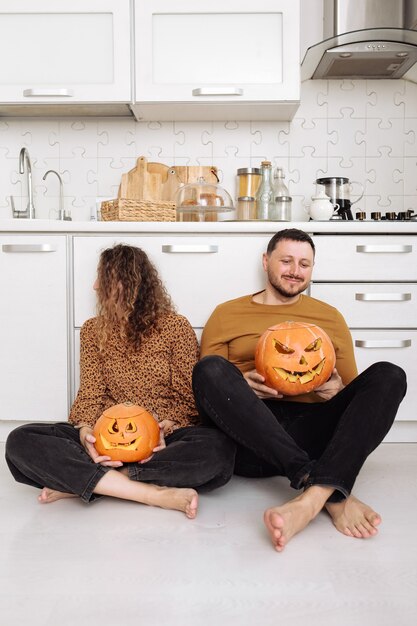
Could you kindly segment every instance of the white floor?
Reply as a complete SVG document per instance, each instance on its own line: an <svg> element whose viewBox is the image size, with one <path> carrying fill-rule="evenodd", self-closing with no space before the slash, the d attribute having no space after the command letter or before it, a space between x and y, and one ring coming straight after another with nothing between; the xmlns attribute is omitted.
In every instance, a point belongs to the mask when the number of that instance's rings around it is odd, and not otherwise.
<svg viewBox="0 0 417 626"><path fill-rule="evenodd" d="M271 546L262 521L263 510L294 495L283 478L251 480L236 478L221 490L200 497L200 510L196 520L189 521L182 514L109 499L105 499L88 506L75 499L61 501L48 505L38 505L36 490L13 482L2 457L0 464L1 513L0 518L0 607L1 625L14 626L253 626L416 626L417 619L417 444L385 443L369 458L356 485L355 494L371 504L384 518L378 537L367 540L350 539L337 532L324 512L304 532L293 538L283 553L276 553Z"/></svg>

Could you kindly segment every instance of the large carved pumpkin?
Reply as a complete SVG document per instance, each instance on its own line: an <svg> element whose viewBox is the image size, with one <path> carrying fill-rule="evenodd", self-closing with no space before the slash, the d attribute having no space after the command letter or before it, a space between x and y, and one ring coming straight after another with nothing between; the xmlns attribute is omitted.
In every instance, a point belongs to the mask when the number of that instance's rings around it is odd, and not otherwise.
<svg viewBox="0 0 417 626"><path fill-rule="evenodd" d="M330 339L323 329L313 324L288 321L268 328L258 341L255 356L255 368L265 379L265 384L279 391L284 395L297 395L307 393L318 387L328 380L332 373L336 361L334 348Z"/></svg>
<svg viewBox="0 0 417 626"><path fill-rule="evenodd" d="M100 455L106 455L115 460L126 462L135 462L146 458L151 455L152 451L158 444L160 435L159 426L154 417L142 407L129 402L125 402L111 407L105 411L96 422L93 432L96 439L95 446Z"/></svg>

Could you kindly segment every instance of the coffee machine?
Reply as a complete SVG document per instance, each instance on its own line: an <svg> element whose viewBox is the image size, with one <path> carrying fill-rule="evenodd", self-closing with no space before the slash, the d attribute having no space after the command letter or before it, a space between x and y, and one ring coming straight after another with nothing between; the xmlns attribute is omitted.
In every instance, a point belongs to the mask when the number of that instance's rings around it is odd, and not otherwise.
<svg viewBox="0 0 417 626"><path fill-rule="evenodd" d="M325 177L316 179L316 184L324 186L325 194L329 196L333 205L338 205L337 213L341 216L343 220L354 220L351 208L353 204L359 201L363 196L364 192L364 188L361 183L354 181L349 181L349 179L344 177ZM353 185L359 185L360 190L358 196L353 201L351 198L351 192Z"/></svg>

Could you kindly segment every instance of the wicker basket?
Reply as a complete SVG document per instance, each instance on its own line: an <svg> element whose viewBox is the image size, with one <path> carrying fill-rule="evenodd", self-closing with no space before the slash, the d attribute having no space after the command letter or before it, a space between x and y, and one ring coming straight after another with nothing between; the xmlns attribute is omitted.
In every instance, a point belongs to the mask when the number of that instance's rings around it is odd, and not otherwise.
<svg viewBox="0 0 417 626"><path fill-rule="evenodd" d="M101 202L101 219L104 221L155 221L159 222L176 221L176 205L172 202L156 202L127 199L122 199L124 198Z"/></svg>

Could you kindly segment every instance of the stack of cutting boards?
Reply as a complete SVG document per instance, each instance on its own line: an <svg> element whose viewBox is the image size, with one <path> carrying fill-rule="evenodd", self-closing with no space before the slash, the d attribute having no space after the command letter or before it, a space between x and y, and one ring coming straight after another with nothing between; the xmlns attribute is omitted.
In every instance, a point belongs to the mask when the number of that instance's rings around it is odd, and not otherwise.
<svg viewBox="0 0 417 626"><path fill-rule="evenodd" d="M218 183L217 171L215 167L201 166L168 166L162 163L148 162L144 156L140 156L137 160L136 166L128 172L122 175L117 198L122 199L138 200L148 202L175 202L175 197L179 188L185 184L196 183L201 176L208 183Z"/></svg>

